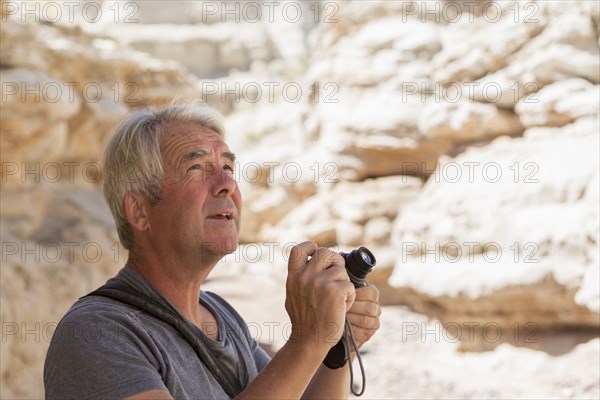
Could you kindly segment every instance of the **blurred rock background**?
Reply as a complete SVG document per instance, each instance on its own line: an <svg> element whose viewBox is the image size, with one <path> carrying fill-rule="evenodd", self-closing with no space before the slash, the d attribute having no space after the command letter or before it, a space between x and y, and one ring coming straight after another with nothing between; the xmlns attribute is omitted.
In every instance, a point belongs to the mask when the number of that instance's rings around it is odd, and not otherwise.
<svg viewBox="0 0 600 400"><path fill-rule="evenodd" d="M344 251L366 244L377 256L379 264L368 278L380 288L384 308L381 332L364 348L368 398L600 398L599 189L600 7L598 1L430 1L186 2L1 2L0 49L2 190L0 196L2 342L0 357L0 398L43 398L42 364L53 329L70 304L117 272L126 259L98 185L102 176L97 161L109 131L128 109L178 98L200 97L226 115L229 146L239 154L238 177L245 199L240 248L218 266L205 288L220 292L239 308L263 346L274 352L286 338L283 285L290 244L308 239Z"/></svg>

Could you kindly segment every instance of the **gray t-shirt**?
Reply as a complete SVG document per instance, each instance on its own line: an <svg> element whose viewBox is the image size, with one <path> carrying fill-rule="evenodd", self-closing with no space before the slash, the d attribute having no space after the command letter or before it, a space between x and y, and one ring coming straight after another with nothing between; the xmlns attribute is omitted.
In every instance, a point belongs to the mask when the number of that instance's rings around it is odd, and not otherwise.
<svg viewBox="0 0 600 400"><path fill-rule="evenodd" d="M46 399L117 399L153 389L167 389L175 399L225 399L229 397L195 353L190 344L169 324L138 309L115 300L98 296L90 296L81 299L73 305L58 325L52 338L45 362L44 379ZM249 384L271 359L251 336L242 318L221 298L211 293L201 292L199 301L211 311L216 319L220 337L218 342L209 338L198 328L197 336L218 359L223 367L233 371L244 385ZM167 308L178 311L134 269L126 266L110 282L130 285L155 299Z"/></svg>

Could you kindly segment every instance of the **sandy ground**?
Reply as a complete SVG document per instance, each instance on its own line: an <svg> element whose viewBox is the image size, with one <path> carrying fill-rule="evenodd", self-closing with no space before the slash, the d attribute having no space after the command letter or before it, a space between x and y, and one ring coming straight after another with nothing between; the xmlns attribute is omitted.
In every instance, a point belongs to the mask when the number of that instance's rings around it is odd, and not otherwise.
<svg viewBox="0 0 600 400"><path fill-rule="evenodd" d="M433 398L456 399L470 398L485 399L516 398L525 399L541 398L548 399L600 399L600 339L594 339L576 346L568 353L554 357L545 352L503 344L491 351L478 353L459 351L459 344L442 330L436 321L431 321L425 316L414 313L401 306L385 306L382 313L382 327L378 333L362 350L367 379L367 386L363 399L428 399ZM284 343L289 331L289 320L284 308L284 271L267 273L259 268L243 271L226 267L213 273L203 289L217 292L231 302L245 319L253 334L268 351L275 351Z"/></svg>

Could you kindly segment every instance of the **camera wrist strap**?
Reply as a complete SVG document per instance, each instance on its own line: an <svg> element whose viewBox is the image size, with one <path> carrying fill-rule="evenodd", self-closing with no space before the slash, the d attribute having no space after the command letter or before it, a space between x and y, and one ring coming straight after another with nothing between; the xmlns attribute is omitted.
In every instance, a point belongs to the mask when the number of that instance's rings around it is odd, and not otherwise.
<svg viewBox="0 0 600 400"><path fill-rule="evenodd" d="M352 328L350 324L346 318L345 323L345 333L347 338L349 342L348 346L345 346L346 354L347 359L350 372L350 389L353 395L359 397L363 395L366 387L366 376L360 353L357 345L356 344ZM351 357L350 344L354 350L356 357L358 361L361 373L362 381L361 390L358 392L355 391L353 386L354 380L354 376Z"/></svg>

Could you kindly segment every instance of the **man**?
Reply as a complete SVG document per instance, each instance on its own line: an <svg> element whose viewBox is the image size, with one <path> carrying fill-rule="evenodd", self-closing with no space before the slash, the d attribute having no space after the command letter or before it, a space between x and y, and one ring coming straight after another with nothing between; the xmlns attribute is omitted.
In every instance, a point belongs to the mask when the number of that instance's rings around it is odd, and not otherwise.
<svg viewBox="0 0 600 400"><path fill-rule="evenodd" d="M204 281L221 258L236 249L241 216L241 195L233 174L234 156L224 141L221 116L198 101L133 112L123 121L108 144L103 160L104 194L115 219L120 240L129 253L127 264L108 284L130 287L160 305L165 313L173 313L193 329L194 338L216 363L218 371L214 372L195 354L195 349L176 328L155 315L115 299L94 295L81 298L65 315L55 331L46 359L44 377L47 398L73 399L118 398L139 399L230 398L222 383L223 375L234 376L241 386L236 399L342 398L348 396L349 368L329 369L321 364L329 350L342 335L345 318L349 320L359 347L379 328L378 290L372 286L356 289L350 282L340 255L308 241L293 247L289 258L285 305L292 324L292 336L271 360L251 337L241 317L220 297L200 290ZM315 335L315 330L330 333L336 326L335 336Z"/></svg>

